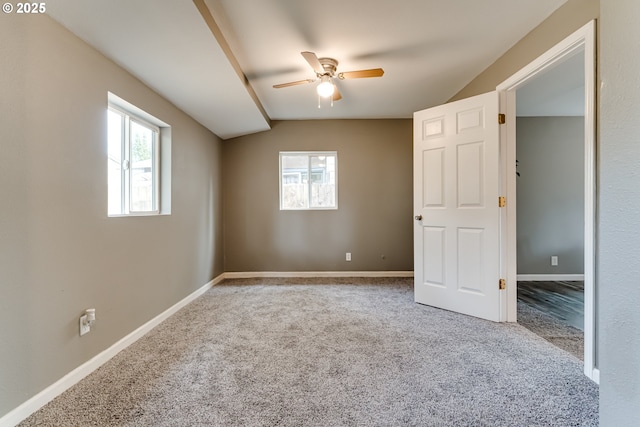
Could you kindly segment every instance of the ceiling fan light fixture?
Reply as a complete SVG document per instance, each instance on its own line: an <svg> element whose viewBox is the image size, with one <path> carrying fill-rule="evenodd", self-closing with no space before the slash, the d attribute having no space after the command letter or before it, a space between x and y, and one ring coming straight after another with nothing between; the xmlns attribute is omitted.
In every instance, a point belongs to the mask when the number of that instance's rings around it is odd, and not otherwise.
<svg viewBox="0 0 640 427"><path fill-rule="evenodd" d="M340 80L351 79L355 79L371 77L381 77L384 73L382 68L352 71L336 73L338 62L336 59L327 57L318 58L316 54L308 51L301 52L303 57L313 69L316 78L312 79L308 79L273 85L274 88L281 88L319 81L321 82L315 87L318 95L318 108L321 108L323 99L330 99L330 105L333 106L333 102L341 100L343 97L333 80L334 76Z"/></svg>
<svg viewBox="0 0 640 427"><path fill-rule="evenodd" d="M327 98L332 96L334 92L334 86L331 81L331 77L327 75L322 75L320 84L317 87L317 91L318 95L324 98Z"/></svg>

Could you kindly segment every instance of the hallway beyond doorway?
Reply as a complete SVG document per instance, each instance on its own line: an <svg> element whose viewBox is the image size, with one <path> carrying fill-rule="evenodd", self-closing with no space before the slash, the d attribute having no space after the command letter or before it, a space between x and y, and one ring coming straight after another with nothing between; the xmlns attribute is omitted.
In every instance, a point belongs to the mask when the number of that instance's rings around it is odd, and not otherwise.
<svg viewBox="0 0 640 427"><path fill-rule="evenodd" d="M584 283L580 281L564 281L560 282L548 281L538 281L534 282L518 282L518 323L562 349L581 359L584 355L584 334L582 330L584 321Z"/></svg>

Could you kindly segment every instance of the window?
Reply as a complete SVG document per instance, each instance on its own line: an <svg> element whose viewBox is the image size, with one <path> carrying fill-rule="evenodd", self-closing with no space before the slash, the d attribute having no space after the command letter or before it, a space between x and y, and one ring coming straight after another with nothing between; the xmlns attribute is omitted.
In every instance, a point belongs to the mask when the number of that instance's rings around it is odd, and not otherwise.
<svg viewBox="0 0 640 427"><path fill-rule="evenodd" d="M149 215L165 213L166 209L161 210L161 163L160 158L162 133L160 125L165 125L151 116L123 101L113 95L109 93L108 122L108 216L133 215ZM121 102L111 102L116 98Z"/></svg>
<svg viewBox="0 0 640 427"><path fill-rule="evenodd" d="M280 152L280 210L329 209L337 209L337 152Z"/></svg>

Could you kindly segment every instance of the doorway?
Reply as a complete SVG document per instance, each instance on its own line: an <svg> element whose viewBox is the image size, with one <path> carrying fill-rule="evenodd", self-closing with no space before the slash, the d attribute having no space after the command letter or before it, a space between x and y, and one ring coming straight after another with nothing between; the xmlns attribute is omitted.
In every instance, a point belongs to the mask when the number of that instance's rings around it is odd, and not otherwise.
<svg viewBox="0 0 640 427"><path fill-rule="evenodd" d="M549 72L559 65L580 57L584 76L584 156L583 160L584 174L584 260L584 371L587 376L599 383L599 372L596 366L595 336L595 248L595 71L595 22L592 21L547 52L497 87L506 117L517 117L517 91ZM501 132L501 158L503 174L501 183L503 191L507 198L507 208L502 222L503 272L506 276L508 285L506 298L503 302L507 321L517 321L517 216L516 181L517 177L516 134L516 120L507 121Z"/></svg>
<svg viewBox="0 0 640 427"><path fill-rule="evenodd" d="M518 323L580 359L584 358L584 123L584 51L581 51L528 82L516 91L517 215L517 307Z"/></svg>

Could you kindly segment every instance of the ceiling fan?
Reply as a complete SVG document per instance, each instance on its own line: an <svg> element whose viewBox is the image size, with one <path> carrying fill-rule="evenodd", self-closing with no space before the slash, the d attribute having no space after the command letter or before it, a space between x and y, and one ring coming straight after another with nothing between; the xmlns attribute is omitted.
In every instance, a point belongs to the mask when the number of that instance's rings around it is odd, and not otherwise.
<svg viewBox="0 0 640 427"><path fill-rule="evenodd" d="M335 73L339 62L332 58L318 58L314 52L304 51L302 55L312 68L316 75L316 78L302 80L286 83L274 85L273 88L280 88L315 82L315 81L320 80L317 90L319 97L327 98L331 97L331 102L341 100L342 96L332 79L337 78L341 80L358 78L381 77L384 73L383 69L379 68L363 70Z"/></svg>

